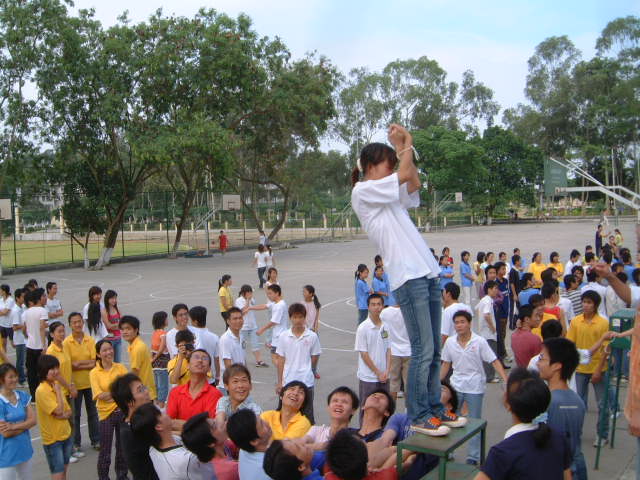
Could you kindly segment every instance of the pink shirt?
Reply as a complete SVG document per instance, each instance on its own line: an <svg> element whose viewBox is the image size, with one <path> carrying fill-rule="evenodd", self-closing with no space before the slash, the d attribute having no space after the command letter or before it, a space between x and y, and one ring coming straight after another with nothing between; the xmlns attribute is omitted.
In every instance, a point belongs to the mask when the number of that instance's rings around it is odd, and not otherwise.
<svg viewBox="0 0 640 480"><path fill-rule="evenodd" d="M306 309L306 319L307 327L312 330L314 328L317 316L317 310L313 301L309 302L303 302Z"/></svg>
<svg viewBox="0 0 640 480"><path fill-rule="evenodd" d="M541 350L542 343L541 339L530 331L524 330L520 328L513 332L511 339L511 347L514 353L516 364L520 367L528 368L527 367L532 357L539 354Z"/></svg>
<svg viewBox="0 0 640 480"><path fill-rule="evenodd" d="M238 466L238 462L227 458L221 458L216 457L212 461L213 466L218 480L239 480Z"/></svg>

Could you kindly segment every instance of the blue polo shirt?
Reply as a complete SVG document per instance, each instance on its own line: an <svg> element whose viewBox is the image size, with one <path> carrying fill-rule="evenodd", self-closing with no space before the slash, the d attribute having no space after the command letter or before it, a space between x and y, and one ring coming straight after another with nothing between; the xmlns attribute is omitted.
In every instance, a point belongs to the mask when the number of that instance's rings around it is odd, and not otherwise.
<svg viewBox="0 0 640 480"><path fill-rule="evenodd" d="M312 471L312 473L306 476L305 476L303 480L322 480L324 477L321 472L324 467L326 457L326 453L323 451L319 451L314 454L310 463L310 468Z"/></svg>
<svg viewBox="0 0 640 480"><path fill-rule="evenodd" d="M472 269L469 264L465 262L460 262L460 269L461 285L464 287L471 287L473 284L473 280L464 276L467 275L473 276Z"/></svg>
<svg viewBox="0 0 640 480"><path fill-rule="evenodd" d="M530 297L534 295L535 294L540 294L540 290L532 288L530 288L521 291L518 296L519 300L521 306L530 304L529 303Z"/></svg>
<svg viewBox="0 0 640 480"><path fill-rule="evenodd" d="M635 265L631 264L625 264L624 267L624 271L627 275L628 279L628 283L633 284L633 272L636 268Z"/></svg>
<svg viewBox="0 0 640 480"><path fill-rule="evenodd" d="M387 277L386 279L384 273L382 280L374 276L372 283L372 288L374 292L383 292L387 294L387 296L383 296L385 306L396 305L396 301L394 296L390 289L390 285Z"/></svg>
<svg viewBox="0 0 640 480"><path fill-rule="evenodd" d="M368 285L365 281L361 279L357 279L356 283L355 288L356 301L358 309L363 310L368 310L368 303L367 305L370 289Z"/></svg>
<svg viewBox="0 0 640 480"><path fill-rule="evenodd" d="M448 278L443 276L446 274L449 275L449 274L453 274L453 267L449 266L444 267L440 267L440 285L441 289L444 289L446 285L452 282L453 282L453 277Z"/></svg>
<svg viewBox="0 0 640 480"><path fill-rule="evenodd" d="M9 438L0 437L0 468L5 468L14 466L27 461L33 456L33 450L29 431L26 430L21 433L13 437ZM0 421L15 423L25 421L27 417L27 408L31 401L31 396L23 391L16 390L15 393L17 400L15 404L11 404L4 396L0 395Z"/></svg>

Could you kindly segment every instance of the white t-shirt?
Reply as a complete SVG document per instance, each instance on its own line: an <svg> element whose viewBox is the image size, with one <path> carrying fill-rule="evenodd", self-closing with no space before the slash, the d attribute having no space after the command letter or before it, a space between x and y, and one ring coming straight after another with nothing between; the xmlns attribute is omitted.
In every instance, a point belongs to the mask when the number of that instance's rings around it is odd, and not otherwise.
<svg viewBox="0 0 640 480"><path fill-rule="evenodd" d="M581 295L588 291L595 291L601 296L601 300L600 304L598 308L598 314L604 318L608 320L607 308L606 303L606 294L607 290L606 287L596 282L590 282L581 288Z"/></svg>
<svg viewBox="0 0 640 480"><path fill-rule="evenodd" d="M389 332L391 353L393 356L404 357L411 357L411 347L403 316L400 307L390 306L381 311L380 318L386 326Z"/></svg>
<svg viewBox="0 0 640 480"><path fill-rule="evenodd" d="M533 356L530 361L528 365L527 369L532 371L539 372L537 364L540 358L540 354L536 354L538 355ZM573 373L567 382L570 389L577 393L577 386L575 378L575 372ZM590 360L583 363L583 357L581 349L577 349L580 355L580 364L586 364L590 363Z"/></svg>
<svg viewBox="0 0 640 480"><path fill-rule="evenodd" d="M11 310L15 304L13 297L9 296L5 299L0 298L0 310L6 309ZM12 318L10 310L6 315L0 315L0 326L6 328L11 328L12 324Z"/></svg>
<svg viewBox="0 0 640 480"><path fill-rule="evenodd" d="M375 366L382 371L386 371L387 367L387 350L390 350L389 331L383 322L377 327L369 317L359 325L356 332L355 347L355 352L367 352ZM358 379L367 382L379 382L378 378L374 372L367 366L361 356L362 355L358 355L358 366L357 375Z"/></svg>
<svg viewBox="0 0 640 480"><path fill-rule="evenodd" d="M48 321L48 311L43 307L30 307L25 312L23 316L24 324L25 322L28 337L26 341L26 347L30 349L41 350L45 347L40 331L40 324L41 320Z"/></svg>
<svg viewBox="0 0 640 480"><path fill-rule="evenodd" d="M239 454L238 469L240 480L271 480L271 477L267 476L263 468L263 463L265 452L250 452L240 449Z"/></svg>
<svg viewBox="0 0 640 480"><path fill-rule="evenodd" d="M495 320L495 315L493 307L493 299L489 295L485 295L478 303L476 307L477 317L479 326L478 331L479 335L488 340L497 340L496 332L491 331L488 324L485 319L485 314L489 314L495 328L496 325Z"/></svg>
<svg viewBox="0 0 640 480"><path fill-rule="evenodd" d="M565 277L567 275L572 274L572 270L574 266L581 266L582 264L581 260L579 258L577 262L573 262L570 260L567 261L565 265L564 272Z"/></svg>
<svg viewBox="0 0 640 480"><path fill-rule="evenodd" d="M444 308L442 317L441 326L441 334L449 337L455 335L456 333L453 320L454 315L459 311L466 311L473 316L473 311L471 307L461 302L457 302Z"/></svg>
<svg viewBox="0 0 640 480"><path fill-rule="evenodd" d="M257 263L256 267L258 268L262 268L267 266L267 258L269 257L269 253L266 251L262 252L255 252L254 257L256 260L257 258Z"/></svg>
<svg viewBox="0 0 640 480"><path fill-rule="evenodd" d="M288 307L285 301L282 299L277 302L268 302L267 305L270 311L271 316L270 321L276 324L273 328L271 344L273 348L278 346L278 339L282 332L286 331L289 327L288 312Z"/></svg>
<svg viewBox="0 0 640 480"><path fill-rule="evenodd" d="M166 337L165 337L167 349L171 358L175 357L178 353L178 349L175 342L175 338L178 331L175 327L166 333ZM195 344L196 348L200 348L199 346L198 329L190 325L187 325L187 328L194 334L195 338Z"/></svg>
<svg viewBox="0 0 640 480"><path fill-rule="evenodd" d="M47 302L44 307L49 313L54 313L62 309L61 302L56 298L51 299L47 297ZM53 321L60 321L60 317L55 319L50 319L49 324Z"/></svg>
<svg viewBox="0 0 640 480"><path fill-rule="evenodd" d="M108 336L108 331L106 327L102 321L100 321L99 326L96 332L90 332L88 326L88 314L90 303L87 303L84 307L82 313L83 318L84 322L83 331L86 334L90 336L97 342L104 338ZM104 309L104 304L101 299L100 305L101 313Z"/></svg>
<svg viewBox="0 0 640 480"><path fill-rule="evenodd" d="M395 173L381 179L358 182L353 188L351 197L352 207L369 238L375 245L377 250L385 261L385 270L389 277L392 291L396 289L409 280L424 277L434 278L438 277L440 270L437 263L428 246L416 228L408 213L407 208L419 207L420 202L419 191L408 194L407 184L399 184L398 175Z"/></svg>
<svg viewBox="0 0 640 480"><path fill-rule="evenodd" d="M16 304L14 305L11 312L12 326L20 326L24 324L23 315L24 311L27 309ZM13 333L13 339L14 345L24 345L26 341L24 334L22 330L15 330Z"/></svg>
<svg viewBox="0 0 640 480"><path fill-rule="evenodd" d="M245 364L245 357L243 345L239 338L234 335L230 329L228 329L220 336L219 343L219 352L220 374L221 379L225 369L224 359L229 359L232 363L238 363Z"/></svg>
<svg viewBox="0 0 640 480"><path fill-rule="evenodd" d="M268 251L264 253L267 253L266 262L266 266L268 267L272 267L273 265L273 260L274 256L273 253L269 253Z"/></svg>
<svg viewBox="0 0 640 480"><path fill-rule="evenodd" d="M627 308L626 304L615 292L611 286L607 286L605 295L606 301L606 307L608 316L612 315L619 310Z"/></svg>
<svg viewBox="0 0 640 480"><path fill-rule="evenodd" d="M149 455L159 479L162 480L209 480L216 478L211 462L201 463L194 454L181 445L177 445L168 449L158 450L153 447L149 447Z"/></svg>
<svg viewBox="0 0 640 480"><path fill-rule="evenodd" d="M246 312L243 316L243 325L241 329L242 331L253 330L257 329L257 323L254 311L251 310ZM247 302L244 297L240 296L234 302L234 306L242 310L247 306ZM251 306L255 305L255 301L252 297L248 305Z"/></svg>
<svg viewBox="0 0 640 480"><path fill-rule="evenodd" d="M211 358L211 370L212 378L215 378L215 358L219 356L219 336L210 331L206 327L200 328L190 325L189 328L195 335L195 349L205 349ZM175 334L172 341L175 346ZM177 354L177 346L176 349L176 356Z"/></svg>
<svg viewBox="0 0 640 480"><path fill-rule="evenodd" d="M280 356L285 357L283 376L283 386L294 380L300 381L309 387L313 387L315 382L315 378L312 370L311 357L317 355L321 355L321 347L317 334L307 328L300 337L296 337L290 328L283 332L280 336L276 352Z"/></svg>
<svg viewBox="0 0 640 480"><path fill-rule="evenodd" d="M485 392L486 376L484 370L483 362L490 363L496 360L497 357L488 344L485 338L472 332L470 339L464 347L459 343L457 334L449 337L445 342L441 357L443 361L450 362L453 370L450 382L454 389L459 392L473 394L481 394Z"/></svg>

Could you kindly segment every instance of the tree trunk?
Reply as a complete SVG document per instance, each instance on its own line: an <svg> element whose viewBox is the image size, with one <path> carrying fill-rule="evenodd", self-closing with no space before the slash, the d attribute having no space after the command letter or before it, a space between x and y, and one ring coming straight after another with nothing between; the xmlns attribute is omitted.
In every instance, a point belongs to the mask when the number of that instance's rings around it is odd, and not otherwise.
<svg viewBox="0 0 640 480"><path fill-rule="evenodd" d="M288 212L289 200L289 190L277 184L277 186L283 194L284 199L283 200L283 206L281 215L276 225L272 230L268 237L270 241L277 235L279 231L283 226L286 220Z"/></svg>
<svg viewBox="0 0 640 480"><path fill-rule="evenodd" d="M118 210L116 215L112 220L106 230L102 250L100 255L94 267L95 270L100 270L105 266L109 265L111 259L125 211L129 203L128 199L127 201L123 202Z"/></svg>
<svg viewBox="0 0 640 480"><path fill-rule="evenodd" d="M192 206L193 200L195 196L196 191L188 191L185 193L185 197L182 203L182 211L178 222L176 228L176 233L173 246L171 251L170 258L175 258L180 245L183 228L186 222L189 213Z"/></svg>

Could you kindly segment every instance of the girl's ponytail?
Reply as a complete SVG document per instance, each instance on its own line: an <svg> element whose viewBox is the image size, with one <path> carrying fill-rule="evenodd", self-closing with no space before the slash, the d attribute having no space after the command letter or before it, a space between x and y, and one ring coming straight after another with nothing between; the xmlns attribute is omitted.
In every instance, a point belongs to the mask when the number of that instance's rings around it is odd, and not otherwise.
<svg viewBox="0 0 640 480"><path fill-rule="evenodd" d="M355 277L356 281L359 279L359 275L364 271L368 269L366 265L364 264L359 264L355 273Z"/></svg>
<svg viewBox="0 0 640 480"><path fill-rule="evenodd" d="M305 285L303 288L309 292L312 296L313 301L314 305L317 310L320 310L321 306L321 304L319 301L315 292L315 288L311 285Z"/></svg>
<svg viewBox="0 0 640 480"><path fill-rule="evenodd" d="M351 175L351 179L352 187L356 185L356 184L359 180L360 176L360 172L357 166L352 170Z"/></svg>
<svg viewBox="0 0 640 480"><path fill-rule="evenodd" d="M231 279L231 275L227 274L224 274L219 280L219 289L223 287L224 283Z"/></svg>

